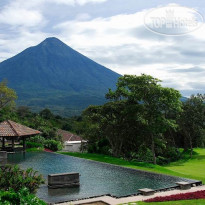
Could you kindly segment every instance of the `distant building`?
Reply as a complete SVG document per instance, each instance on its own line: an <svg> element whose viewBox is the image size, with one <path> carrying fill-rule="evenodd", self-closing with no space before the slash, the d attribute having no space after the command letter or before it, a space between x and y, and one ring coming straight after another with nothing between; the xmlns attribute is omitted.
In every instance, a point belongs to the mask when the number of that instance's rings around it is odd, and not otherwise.
<svg viewBox="0 0 205 205"><path fill-rule="evenodd" d="M81 148L83 144L87 143L87 141L82 139L83 138L67 131L59 129L57 132L58 135L63 137L62 138L62 139L64 143L64 146L63 151L68 152L81 152Z"/></svg>

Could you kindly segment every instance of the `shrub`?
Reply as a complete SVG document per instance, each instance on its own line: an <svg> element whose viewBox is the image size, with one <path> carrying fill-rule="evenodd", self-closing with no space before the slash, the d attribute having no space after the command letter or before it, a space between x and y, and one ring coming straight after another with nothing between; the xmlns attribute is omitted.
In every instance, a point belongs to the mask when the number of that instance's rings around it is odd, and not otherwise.
<svg viewBox="0 0 205 205"><path fill-rule="evenodd" d="M44 145L45 141L45 138L41 136L38 135L30 138L29 137L29 142L32 142Z"/></svg>
<svg viewBox="0 0 205 205"><path fill-rule="evenodd" d="M140 161L147 162L152 162L152 158L153 158L151 150L148 148L143 144L141 145L140 145L138 150L136 151L138 152L130 152L128 157L127 158L132 160L134 162Z"/></svg>
<svg viewBox="0 0 205 205"><path fill-rule="evenodd" d="M46 140L44 146L49 149L53 151L55 151L62 150L62 146L61 142L53 140Z"/></svg>
<svg viewBox="0 0 205 205"><path fill-rule="evenodd" d="M32 142L26 142L26 147L29 148L41 148L39 147L43 148L43 144Z"/></svg>
<svg viewBox="0 0 205 205"><path fill-rule="evenodd" d="M0 204L8 205L12 204L13 205L23 205L27 204L32 205L46 205L46 203L41 200L34 195L29 193L28 189L26 188L24 188L20 190L17 192L13 192L15 191L11 189L7 191L0 191Z"/></svg>
<svg viewBox="0 0 205 205"><path fill-rule="evenodd" d="M157 159L157 164L162 165L164 165L170 163L170 160L164 157L160 156L158 156Z"/></svg>
<svg viewBox="0 0 205 205"><path fill-rule="evenodd" d="M98 151L97 147L97 143L89 143L87 149L89 154L90 153L97 153L97 149Z"/></svg>
<svg viewBox="0 0 205 205"><path fill-rule="evenodd" d="M44 183L44 181L42 175L37 175L37 172L30 168L26 170L21 170L18 165L13 166L11 165L7 165L5 166L1 166L0 169L0 184L1 190L7 191L8 190L11 188L12 189L16 192L24 188L26 188L28 189L30 193L35 193L39 186Z"/></svg>
<svg viewBox="0 0 205 205"><path fill-rule="evenodd" d="M111 154L109 141L106 139L101 139L97 144L98 149L98 153L100 154L109 155Z"/></svg>
<svg viewBox="0 0 205 205"><path fill-rule="evenodd" d="M148 148L143 144L139 147L139 149L137 155L139 160L147 162L151 162L152 160L152 153L150 149Z"/></svg>
<svg viewBox="0 0 205 205"><path fill-rule="evenodd" d="M171 162L172 161L176 161L180 159L180 153L178 149L174 147L167 147L166 151L165 151L163 156L166 158L169 158Z"/></svg>
<svg viewBox="0 0 205 205"><path fill-rule="evenodd" d="M111 155L111 151L112 152L110 148L109 141L106 139L102 139L96 142L85 144L86 150L87 148L88 153L96 153L106 155Z"/></svg>

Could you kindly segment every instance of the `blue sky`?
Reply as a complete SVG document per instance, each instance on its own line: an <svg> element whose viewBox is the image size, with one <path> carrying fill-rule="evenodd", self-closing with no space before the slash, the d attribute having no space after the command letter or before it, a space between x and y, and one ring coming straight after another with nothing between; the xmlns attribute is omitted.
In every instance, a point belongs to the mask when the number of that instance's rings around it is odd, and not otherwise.
<svg viewBox="0 0 205 205"><path fill-rule="evenodd" d="M205 64L204 60L205 50L205 29L204 24L198 29L186 35L180 36L165 36L154 33L146 29L143 23L144 16L152 9L162 6L177 4L177 6L184 6L189 8L193 8L205 16L205 2L197 0L180 0L176 1L160 0L149 0L145 1L139 0L41 0L0 0L0 62L15 55L28 47L36 45L48 37L54 36L62 40L68 45L94 60L121 74L137 74L146 73L162 79L165 86L173 87L181 91L183 95L188 96L194 93L205 93Z"/></svg>

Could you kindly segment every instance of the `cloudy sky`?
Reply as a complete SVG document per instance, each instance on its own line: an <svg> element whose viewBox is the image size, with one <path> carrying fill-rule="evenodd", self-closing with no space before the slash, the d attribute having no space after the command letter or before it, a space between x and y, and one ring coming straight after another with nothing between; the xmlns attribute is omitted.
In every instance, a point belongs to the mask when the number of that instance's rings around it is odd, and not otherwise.
<svg viewBox="0 0 205 205"><path fill-rule="evenodd" d="M28 47L36 45L48 37L54 36L62 40L68 45L101 64L121 74L134 74L139 75L143 73L149 74L162 79L165 86L173 87L181 91L184 96L188 96L194 93L205 93L205 28L204 23L200 23L200 28L185 35L175 36L162 35L151 31L146 28L144 24L145 16L154 9L170 5L187 7L195 10L205 17L205 3L201 0L177 0L173 1L165 0L151 0L147 1L137 0L37 0L0 0L0 62L15 55Z"/></svg>

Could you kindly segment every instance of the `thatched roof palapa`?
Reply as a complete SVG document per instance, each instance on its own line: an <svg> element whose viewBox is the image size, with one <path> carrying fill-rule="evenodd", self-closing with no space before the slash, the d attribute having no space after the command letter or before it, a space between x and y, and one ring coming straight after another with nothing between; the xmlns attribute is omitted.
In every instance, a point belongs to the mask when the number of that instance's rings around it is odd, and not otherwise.
<svg viewBox="0 0 205 205"><path fill-rule="evenodd" d="M41 134L41 132L37 130L32 129L28 127L14 122L10 120L6 120L8 121L1 122L0 125L0 137L15 137L30 136L34 135Z"/></svg>

